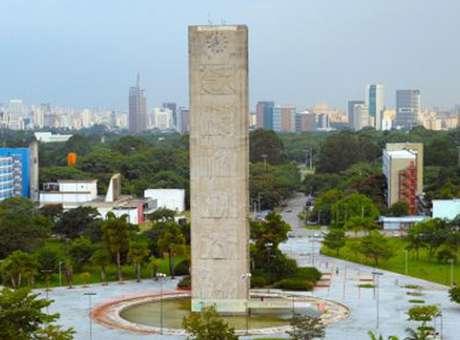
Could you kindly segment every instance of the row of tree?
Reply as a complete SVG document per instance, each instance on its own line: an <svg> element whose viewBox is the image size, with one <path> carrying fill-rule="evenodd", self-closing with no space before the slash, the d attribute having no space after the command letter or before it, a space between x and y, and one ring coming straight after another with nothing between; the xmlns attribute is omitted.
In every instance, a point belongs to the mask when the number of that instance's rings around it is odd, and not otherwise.
<svg viewBox="0 0 460 340"><path fill-rule="evenodd" d="M32 287L37 279L43 282L49 279L50 274L61 270L68 285L72 285L74 273L83 273L90 279L93 272L99 269L102 282L108 281L107 269L113 265L116 267L116 278L123 281L123 265L128 264L134 267L138 281L142 275L142 265L147 263L153 276L161 264L160 259L167 253L168 272L173 275L178 264L173 263L175 256L188 259L190 239L190 227L185 220L175 221L175 212L165 209L159 209L150 217L152 221L141 233L138 226L129 224L124 216L118 217L110 213L104 221L94 208L80 207L63 212L61 207L49 206L39 210L26 199L14 198L0 202L0 222L4 219L7 224L0 223L1 228L12 228L3 230L8 237L0 239L3 259L0 263L0 270L4 283L14 288L18 288L25 285ZM189 264L180 265L181 274L187 274ZM11 238L17 242L10 243Z"/></svg>

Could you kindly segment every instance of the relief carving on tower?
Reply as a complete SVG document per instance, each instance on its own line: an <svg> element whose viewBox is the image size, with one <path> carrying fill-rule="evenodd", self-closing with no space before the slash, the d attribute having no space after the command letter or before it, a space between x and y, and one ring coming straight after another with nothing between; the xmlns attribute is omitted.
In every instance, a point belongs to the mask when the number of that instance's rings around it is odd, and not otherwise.
<svg viewBox="0 0 460 340"><path fill-rule="evenodd" d="M200 66L200 94L205 95L232 95L236 93L235 88L235 70L233 66L225 65L205 64Z"/></svg>

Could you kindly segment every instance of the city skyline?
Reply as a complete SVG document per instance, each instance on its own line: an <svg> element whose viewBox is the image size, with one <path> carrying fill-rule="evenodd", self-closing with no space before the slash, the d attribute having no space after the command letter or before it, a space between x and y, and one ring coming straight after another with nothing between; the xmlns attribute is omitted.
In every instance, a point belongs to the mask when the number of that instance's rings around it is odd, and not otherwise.
<svg viewBox="0 0 460 340"><path fill-rule="evenodd" d="M455 15L460 9L459 3L429 3L419 7L419 2L409 0L402 3L392 0L381 4L358 0L352 4L332 1L326 4L294 1L288 7L273 1L233 2L229 4L216 4L210 1L199 1L193 7L175 2L156 5L141 0L137 5L110 2L108 9L104 1L92 5L92 12L87 12L87 1L63 4L48 0L35 4L8 0L0 4L0 10L9 14L0 24L0 36L5 43L0 71L6 81L0 84L0 102L12 98L22 98L26 102L38 102L65 103L77 106L103 106L127 110L125 86L132 82L132 75L139 71L143 74L146 95L151 103L159 104L164 101L174 101L181 105L188 105L185 31L188 24L210 20L217 24L224 20L230 23L244 23L251 27L250 86L253 108L256 101L271 100L300 107L323 102L345 109L348 98L361 98L363 85L377 83L384 84L387 95L406 88L420 89L423 94L423 106L453 106L459 102L456 79L460 77L457 59L458 49L449 39L457 33ZM425 31L422 23L435 20L437 26ZM385 106L395 106L393 96L386 95ZM277 21L283 22L282 29L272 23ZM131 25L118 25L122 19ZM302 13L303 20L296 20L298 13Z"/></svg>

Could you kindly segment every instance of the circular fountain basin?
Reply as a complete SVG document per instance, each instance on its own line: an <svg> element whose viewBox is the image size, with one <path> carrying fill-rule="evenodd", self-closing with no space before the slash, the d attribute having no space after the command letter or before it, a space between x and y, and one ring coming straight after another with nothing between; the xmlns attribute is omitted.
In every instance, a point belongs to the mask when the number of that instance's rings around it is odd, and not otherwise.
<svg viewBox="0 0 460 340"><path fill-rule="evenodd" d="M170 329L182 329L183 319L191 314L191 297L182 297L178 298L166 299L162 301L153 301L140 304L125 308L120 312L120 316L127 321L155 327L161 327L161 309L163 309L163 327ZM272 308L256 309L251 310L249 318L245 315L222 315L222 318L233 328L239 330L245 330L248 322L249 329L255 329L288 326L293 313L319 317L320 313L308 304L304 304L301 306L295 306L295 311L291 308L277 309Z"/></svg>
<svg viewBox="0 0 460 340"><path fill-rule="evenodd" d="M157 294L141 295L126 297L104 303L95 307L91 313L91 317L97 322L107 327L126 330L136 333L145 334L188 335L182 327L183 318L190 314L190 306L191 302L190 293L177 291L161 295ZM300 295L279 291L268 293L251 293L251 310L249 320L246 315L222 316L229 325L235 329L237 335L249 334L254 335L268 335L284 333L292 328L289 324L293 314L300 314L319 317L325 325L348 318L350 310L345 306L335 302L310 296Z"/></svg>

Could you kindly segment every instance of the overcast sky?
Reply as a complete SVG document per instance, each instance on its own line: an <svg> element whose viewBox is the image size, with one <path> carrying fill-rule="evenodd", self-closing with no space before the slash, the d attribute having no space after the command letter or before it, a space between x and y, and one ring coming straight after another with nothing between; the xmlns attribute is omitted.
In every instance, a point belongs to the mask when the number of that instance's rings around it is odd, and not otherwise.
<svg viewBox="0 0 460 340"><path fill-rule="evenodd" d="M0 102L13 98L22 98L27 103L50 102L57 105L104 106L126 110L128 87L134 84L137 70L141 72L142 82L147 92L149 108L167 100L187 105L187 26L193 24L220 23L222 19L227 23L248 24L250 32L250 102L271 99L281 104L295 104L299 109L322 101L345 108L347 99L362 99L367 82L384 83L386 104L394 107L394 91L399 88L420 88L424 105L449 106L460 102L460 0L190 0L0 0Z"/></svg>

